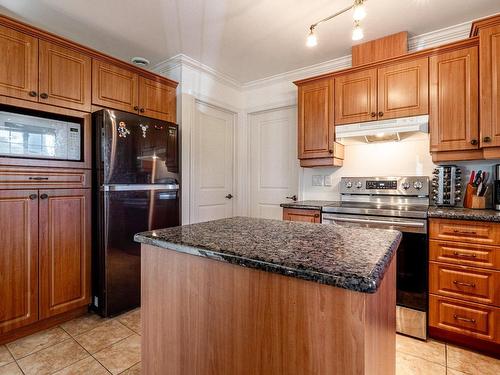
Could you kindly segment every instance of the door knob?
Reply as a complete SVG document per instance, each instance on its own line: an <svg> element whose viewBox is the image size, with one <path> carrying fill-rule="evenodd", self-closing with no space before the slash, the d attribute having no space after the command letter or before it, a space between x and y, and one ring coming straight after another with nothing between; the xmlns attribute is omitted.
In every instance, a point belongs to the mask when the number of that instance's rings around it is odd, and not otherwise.
<svg viewBox="0 0 500 375"><path fill-rule="evenodd" d="M48 195L46 194L41 194L40 197L40 199L47 199L48 197Z"/></svg>
<svg viewBox="0 0 500 375"><path fill-rule="evenodd" d="M225 198L230 199L234 198L233 197L233 195L231 194L229 194L225 196Z"/></svg>
<svg viewBox="0 0 500 375"><path fill-rule="evenodd" d="M286 199L290 199L294 201L297 201L297 196L295 195L291 196L287 196Z"/></svg>
<svg viewBox="0 0 500 375"><path fill-rule="evenodd" d="M30 194L29 197L30 200L35 200L37 198L37 194Z"/></svg>

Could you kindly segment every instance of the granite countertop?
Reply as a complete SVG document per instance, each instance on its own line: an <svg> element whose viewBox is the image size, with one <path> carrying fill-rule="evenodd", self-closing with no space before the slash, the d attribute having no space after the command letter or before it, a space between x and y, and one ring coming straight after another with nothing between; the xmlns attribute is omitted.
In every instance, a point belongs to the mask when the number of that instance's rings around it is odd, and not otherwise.
<svg viewBox="0 0 500 375"><path fill-rule="evenodd" d="M368 293L376 292L399 245L402 233L392 230L362 228L240 217L213 221L140 233L135 235L135 241L167 249L243 266L286 275L346 289Z"/></svg>
<svg viewBox="0 0 500 375"><path fill-rule="evenodd" d="M309 209L320 210L325 206L329 206L337 204L340 202L334 201L312 200L306 200L304 201L299 201L287 203L284 203L280 204L281 207L286 208Z"/></svg>
<svg viewBox="0 0 500 375"><path fill-rule="evenodd" d="M474 209L458 207L440 207L430 206L428 212L428 218L435 218L452 219L461 220L484 221L493 222L500 222L500 211L496 211L491 209Z"/></svg>

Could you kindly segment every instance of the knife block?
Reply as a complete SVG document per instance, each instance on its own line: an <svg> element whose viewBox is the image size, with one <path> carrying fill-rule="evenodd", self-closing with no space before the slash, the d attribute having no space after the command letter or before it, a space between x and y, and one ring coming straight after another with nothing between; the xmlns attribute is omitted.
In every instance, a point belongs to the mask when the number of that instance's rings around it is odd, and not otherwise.
<svg viewBox="0 0 500 375"><path fill-rule="evenodd" d="M470 184L468 184L466 189L464 201L464 207L466 208L477 209L484 209L486 206L486 197L484 196L477 196L477 188L474 187Z"/></svg>
<svg viewBox="0 0 500 375"><path fill-rule="evenodd" d="M473 195L472 198L471 207L469 208L476 209L485 209L486 205L486 197Z"/></svg>

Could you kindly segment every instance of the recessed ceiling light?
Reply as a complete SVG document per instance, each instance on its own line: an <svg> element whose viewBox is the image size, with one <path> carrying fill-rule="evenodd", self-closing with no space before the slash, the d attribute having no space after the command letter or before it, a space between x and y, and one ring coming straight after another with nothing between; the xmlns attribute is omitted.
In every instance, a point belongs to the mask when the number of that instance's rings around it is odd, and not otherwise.
<svg viewBox="0 0 500 375"><path fill-rule="evenodd" d="M150 63L150 61L143 57L133 57L131 60L132 63L136 65L141 67L145 67L149 65Z"/></svg>

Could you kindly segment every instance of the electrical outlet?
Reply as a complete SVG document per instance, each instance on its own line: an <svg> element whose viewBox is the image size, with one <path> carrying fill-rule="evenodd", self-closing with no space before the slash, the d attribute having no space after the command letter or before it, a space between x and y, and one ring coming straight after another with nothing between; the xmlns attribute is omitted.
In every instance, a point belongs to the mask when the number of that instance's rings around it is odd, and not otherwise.
<svg viewBox="0 0 500 375"><path fill-rule="evenodd" d="M312 186L324 186L324 176L322 175L313 175L312 178Z"/></svg>
<svg viewBox="0 0 500 375"><path fill-rule="evenodd" d="M332 176L330 175L326 175L328 176L324 176L324 185L327 186L332 186Z"/></svg>

